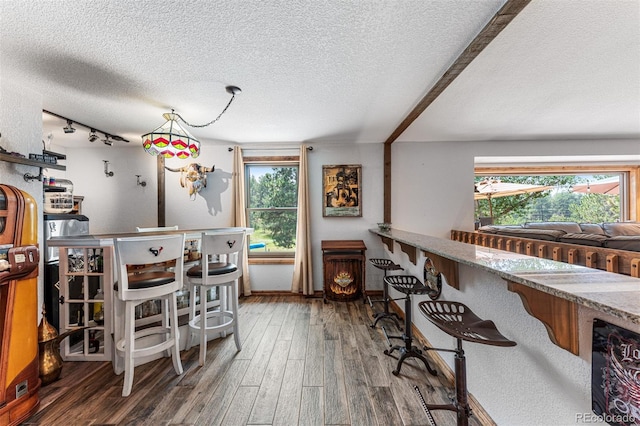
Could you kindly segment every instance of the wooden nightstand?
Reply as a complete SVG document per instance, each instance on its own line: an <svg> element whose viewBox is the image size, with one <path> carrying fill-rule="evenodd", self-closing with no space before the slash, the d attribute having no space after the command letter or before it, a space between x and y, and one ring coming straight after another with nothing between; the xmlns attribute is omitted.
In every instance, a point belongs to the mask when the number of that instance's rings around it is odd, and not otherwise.
<svg viewBox="0 0 640 426"><path fill-rule="evenodd" d="M344 301L350 301L361 297L366 301L365 270L365 256L366 246L362 240L325 240L321 242L321 248L323 252L323 296L325 303L327 300Z"/></svg>

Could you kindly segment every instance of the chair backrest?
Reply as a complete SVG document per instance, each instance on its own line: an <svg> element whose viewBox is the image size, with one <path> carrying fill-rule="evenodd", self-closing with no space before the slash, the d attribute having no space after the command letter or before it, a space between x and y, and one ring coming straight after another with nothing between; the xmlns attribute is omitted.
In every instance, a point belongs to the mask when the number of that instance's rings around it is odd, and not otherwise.
<svg viewBox="0 0 640 426"><path fill-rule="evenodd" d="M175 226L155 227L136 227L136 231L139 232L152 232L170 230L178 230L178 225L173 225Z"/></svg>
<svg viewBox="0 0 640 426"><path fill-rule="evenodd" d="M185 234L175 234L171 235L114 238L115 257L118 281L118 297L122 300L131 300L152 298L174 292L183 287L183 262ZM174 260L176 265L158 272L157 270L151 271L151 266L163 263L171 264ZM149 265L148 269L143 267L132 273L128 266L139 266Z"/></svg>
<svg viewBox="0 0 640 426"><path fill-rule="evenodd" d="M207 282L215 281L219 282L221 281L225 282L234 280L238 278L242 275L243 265L243 258L242 254L245 242L245 236L246 232L243 230L233 230L235 231L214 232L210 233L204 232L201 238L202 266L202 276L207 278ZM208 276L208 262L216 262L216 256L220 262L232 263L236 265L236 270L221 276Z"/></svg>

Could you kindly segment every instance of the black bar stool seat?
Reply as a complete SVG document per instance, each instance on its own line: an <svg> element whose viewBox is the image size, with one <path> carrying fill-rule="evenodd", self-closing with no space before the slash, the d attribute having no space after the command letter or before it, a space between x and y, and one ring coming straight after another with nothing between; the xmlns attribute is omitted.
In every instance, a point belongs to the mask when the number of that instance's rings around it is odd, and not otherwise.
<svg viewBox="0 0 640 426"><path fill-rule="evenodd" d="M399 330L403 330L399 322L400 318L398 314L389 310L389 305L390 301L387 282L383 280L383 298L379 300L369 300L371 305L374 302L383 302L383 311L372 314L374 321L370 327L375 328L378 322L383 319L389 319L393 320ZM384 271L384 277L387 277L388 271L404 270L401 266L388 259L380 258L370 258L369 261L373 266Z"/></svg>
<svg viewBox="0 0 640 426"><path fill-rule="evenodd" d="M456 338L457 342L457 349L423 348L427 350L455 352L455 376L456 398L451 404L440 405L432 404L425 404L429 410L449 410L457 413L457 425L466 426L471 412L468 402L468 393L466 375L466 360L462 346L462 340L489 345L506 347L515 346L516 342L509 340L499 332L493 321L483 320L476 315L464 304L451 301L430 301L419 302L419 309L425 317L444 332Z"/></svg>
<svg viewBox="0 0 640 426"><path fill-rule="evenodd" d="M392 337L404 340L404 345L397 345L388 350L383 351L386 355L390 355L397 349L400 355L396 369L391 372L395 375L399 375L403 363L407 358L414 357L423 361L430 374L437 375L437 371L432 368L421 350L412 344L412 310L411 295L425 295L430 294L433 290L427 287L414 276L408 275L393 275L384 277L384 282L405 295L405 327L404 334L400 337Z"/></svg>

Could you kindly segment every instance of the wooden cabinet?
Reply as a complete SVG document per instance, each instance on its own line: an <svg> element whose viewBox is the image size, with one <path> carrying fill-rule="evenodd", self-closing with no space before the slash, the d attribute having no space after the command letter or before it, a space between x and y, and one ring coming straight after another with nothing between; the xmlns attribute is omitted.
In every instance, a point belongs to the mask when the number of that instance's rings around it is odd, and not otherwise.
<svg viewBox="0 0 640 426"><path fill-rule="evenodd" d="M112 327L111 309L112 293L112 269L104 265L111 265L111 248L97 245L77 248L60 248L60 293L61 297L60 314L60 334L79 327L86 327L62 341L60 351L64 361L107 361L111 359L112 351L112 341L111 337Z"/></svg>
<svg viewBox="0 0 640 426"><path fill-rule="evenodd" d="M325 240L321 242L321 248L323 252L323 294L324 300L347 301L355 300L360 297L366 298L365 277L365 256L366 246L362 240Z"/></svg>

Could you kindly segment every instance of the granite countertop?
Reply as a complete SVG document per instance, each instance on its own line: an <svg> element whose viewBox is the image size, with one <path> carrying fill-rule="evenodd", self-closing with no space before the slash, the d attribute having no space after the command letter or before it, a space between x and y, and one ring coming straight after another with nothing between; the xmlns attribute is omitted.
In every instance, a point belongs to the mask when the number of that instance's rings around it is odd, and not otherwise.
<svg viewBox="0 0 640 426"><path fill-rule="evenodd" d="M499 276L504 279L536 289L633 323L640 324L640 279L586 267L465 243L394 229L383 231L376 229L369 229L372 233L404 243L434 254L472 267L479 268Z"/></svg>

